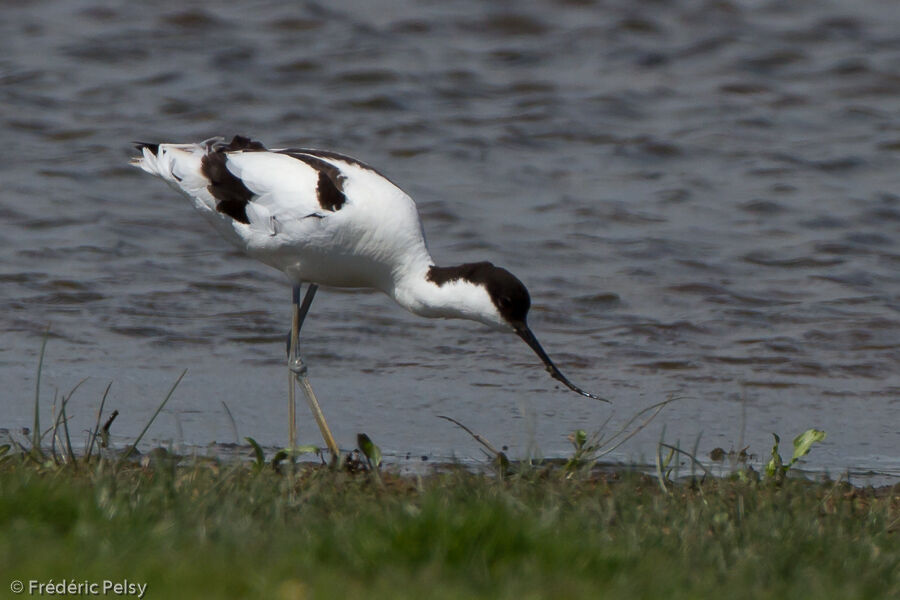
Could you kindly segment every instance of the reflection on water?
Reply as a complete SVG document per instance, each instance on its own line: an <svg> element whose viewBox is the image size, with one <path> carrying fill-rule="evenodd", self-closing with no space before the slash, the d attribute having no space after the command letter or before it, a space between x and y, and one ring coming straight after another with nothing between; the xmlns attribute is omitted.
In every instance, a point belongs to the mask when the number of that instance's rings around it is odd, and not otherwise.
<svg viewBox="0 0 900 600"><path fill-rule="evenodd" d="M812 7L737 1L656 3L547 1L520 4L378 2L337 9L326 3L179 4L166 7L136 3L7 3L0 27L0 128L3 150L0 165L0 312L3 427L27 426L41 335L50 324L44 401L90 376L72 400L73 422L86 429L108 380L122 435L139 428L182 367L191 368L156 435L201 444L233 436L221 402L228 403L242 433L272 444L284 441L286 376L281 365L290 291L281 276L234 252L180 197L126 165L132 139L187 141L244 132L275 146L319 146L346 152L379 167L417 199L433 253L444 264L487 259L510 268L529 286L535 303L531 325L571 379L614 400L614 424L671 393L683 398L620 455L623 460L649 454L661 431L688 446L702 433L700 451L747 444L764 453L773 431L787 438L810 426L828 431L828 441L809 455L809 465L837 472L847 468L900 472L900 197L897 193L900 19L880 0ZM474 442L434 416L447 413L517 453L560 454L569 430L600 426L610 409L556 388L524 345L471 324L417 320L378 294L326 290L318 298L303 336L313 378L339 440L349 446L362 429L396 455L478 456ZM304 422L301 438L315 440L315 424Z"/></svg>

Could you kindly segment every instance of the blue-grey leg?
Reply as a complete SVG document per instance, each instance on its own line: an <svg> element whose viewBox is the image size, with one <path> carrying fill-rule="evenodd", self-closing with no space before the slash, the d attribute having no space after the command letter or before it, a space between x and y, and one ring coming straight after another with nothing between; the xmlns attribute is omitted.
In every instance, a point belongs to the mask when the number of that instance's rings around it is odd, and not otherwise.
<svg viewBox="0 0 900 600"><path fill-rule="evenodd" d="M296 410L294 380L298 383L304 394L325 442L331 453L333 462L340 461L340 451L328 426L323 413L308 379L307 368L300 355L299 348L299 332L305 319L318 287L314 284L310 284L302 303L299 302L301 287L297 285L293 287L292 310L292 324L289 343L288 360L290 385L289 390L289 439L291 448L296 447Z"/></svg>

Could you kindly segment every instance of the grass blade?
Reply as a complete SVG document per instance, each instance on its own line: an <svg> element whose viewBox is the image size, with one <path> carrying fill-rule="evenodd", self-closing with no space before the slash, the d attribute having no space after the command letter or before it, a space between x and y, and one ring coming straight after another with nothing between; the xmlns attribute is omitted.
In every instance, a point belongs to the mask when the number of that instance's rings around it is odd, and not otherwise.
<svg viewBox="0 0 900 600"><path fill-rule="evenodd" d="M172 396L175 390L189 369L185 369L178 377L165 397L134 442L126 449L121 458L123 460L129 458L158 415Z"/></svg>
<svg viewBox="0 0 900 600"><path fill-rule="evenodd" d="M474 432L469 428L454 418L442 415L437 415L437 417L448 421L454 424L463 430L483 446L496 458L503 454L502 452L498 450L487 440L482 436Z"/></svg>
<svg viewBox="0 0 900 600"><path fill-rule="evenodd" d="M68 403L71 399L76 391L90 377L85 377L77 383L63 400L61 407L61 413L66 443L66 452L70 461L75 465L75 455L71 444L71 440L68 425L68 418L66 414L66 408Z"/></svg>
<svg viewBox="0 0 900 600"><path fill-rule="evenodd" d="M262 448L258 442L252 437L245 437L245 439L251 446L253 450L255 459L254 461L255 469L260 470L265 466L265 457L264 452Z"/></svg>
<svg viewBox="0 0 900 600"><path fill-rule="evenodd" d="M54 392L54 397L52 405L51 415L53 418L53 425L50 429L51 437L51 455L55 464L59 464L59 458L56 451L56 445L58 434L58 430L60 414L56 412L56 409L58 397L58 388ZM40 435L40 441L42 441L44 436Z"/></svg>
<svg viewBox="0 0 900 600"><path fill-rule="evenodd" d="M659 413L665 406L678 398L670 398L647 407L635 413L623 427L605 443L610 443L618 437L622 436L631 425L642 415L651 412L650 416L641 423L633 430L613 444L597 454L594 458L595 461L601 457L611 453L647 426Z"/></svg>
<svg viewBox="0 0 900 600"><path fill-rule="evenodd" d="M39 361L37 369L34 405L34 414L32 436L32 451L41 454L40 446L41 442L39 409L40 395L40 385L42 369L47 341L49 336L49 324L45 331L39 355Z"/></svg>
<svg viewBox="0 0 900 600"><path fill-rule="evenodd" d="M702 464L702 463L696 456L691 454L686 451L666 443L660 442L660 446L669 450L675 452L684 456L691 460L692 465L700 468L706 476L713 477L712 472ZM696 445L694 450L696 453Z"/></svg>
<svg viewBox="0 0 900 600"><path fill-rule="evenodd" d="M811 447L814 443L822 441L826 439L826 432L814 429L810 429L796 436L793 442L794 451L790 462L789 467L796 463L802 457L809 453Z"/></svg>
<svg viewBox="0 0 900 600"><path fill-rule="evenodd" d="M86 456L86 458L89 462L96 439L99 432L103 409L113 382L111 380L105 390L101 399L101 402L97 412L97 416L94 431L93 429Z"/></svg>
<svg viewBox="0 0 900 600"><path fill-rule="evenodd" d="M782 458L779 452L780 438L777 434L773 433L774 443L771 453L771 457L765 468L766 477L772 478L783 475L784 471L783 462Z"/></svg>
<svg viewBox="0 0 900 600"><path fill-rule="evenodd" d="M105 448L109 447L110 428L112 424L119 414L118 410L114 410L107 419L99 433L100 437L100 448Z"/></svg>
<svg viewBox="0 0 900 600"><path fill-rule="evenodd" d="M240 445L240 440L237 427L236 422L229 408L225 402L221 401L223 407L229 420L233 434L234 441L235 445Z"/></svg>
<svg viewBox="0 0 900 600"><path fill-rule="evenodd" d="M67 399L63 404L61 409L62 421L66 444L65 448L68 460L73 466L73 468L77 469L77 465L71 442L68 424L68 418L66 414L66 407Z"/></svg>
<svg viewBox="0 0 900 600"><path fill-rule="evenodd" d="M363 433L359 433L357 436L357 443L360 449L363 453L369 465L370 469L374 470L380 467L382 460L382 454L380 448L371 440L367 434Z"/></svg>

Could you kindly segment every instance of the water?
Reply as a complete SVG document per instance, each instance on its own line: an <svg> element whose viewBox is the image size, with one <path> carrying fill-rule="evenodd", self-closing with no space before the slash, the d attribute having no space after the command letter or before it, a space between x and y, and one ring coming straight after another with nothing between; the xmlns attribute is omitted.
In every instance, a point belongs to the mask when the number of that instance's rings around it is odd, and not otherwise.
<svg viewBox="0 0 900 600"><path fill-rule="evenodd" d="M516 455L558 456L568 451L567 434L577 428L614 430L637 410L674 394L682 399L613 456L623 461L648 459L661 435L706 454L716 447L766 454L774 431L786 439L812 426L829 432L806 462L811 469L900 474L900 120L900 16L893 0L824 4L741 1L603 2L563 0L526 3L436 2L281 3L4 2L0 8L0 328L0 426L15 430L30 425L35 371L43 331L51 326L41 392L46 406L85 377L68 410L82 439L108 381L113 381L107 408L121 413L112 430L124 439L137 433L183 368L190 370L150 437L201 446L235 439L222 402L233 412L239 433L273 446L286 442L286 376L282 358L290 292L284 277L232 250L181 197L127 164L131 140L186 141L242 133L277 146L314 146L346 152L378 167L416 198L433 254L442 265L488 259L513 271L528 285L534 301L530 323L548 351L576 383L615 400L610 408L558 388L516 336L498 336L473 323L418 320L378 293L322 290L303 331L314 384L340 444L350 448L363 430L394 457L478 458L478 444L436 415L451 415ZM304 417L299 438L317 442L316 425Z"/></svg>

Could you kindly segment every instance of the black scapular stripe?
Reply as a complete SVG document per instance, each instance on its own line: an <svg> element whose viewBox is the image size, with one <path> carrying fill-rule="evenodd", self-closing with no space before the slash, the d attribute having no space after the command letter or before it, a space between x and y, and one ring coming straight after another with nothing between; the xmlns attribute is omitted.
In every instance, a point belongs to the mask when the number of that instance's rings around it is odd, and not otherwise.
<svg viewBox="0 0 900 600"><path fill-rule="evenodd" d="M334 212L341 209L346 201L346 197L343 190L344 176L339 169L327 161L310 154L286 150L281 152L307 164L318 172L317 189L317 198L322 209Z"/></svg>

